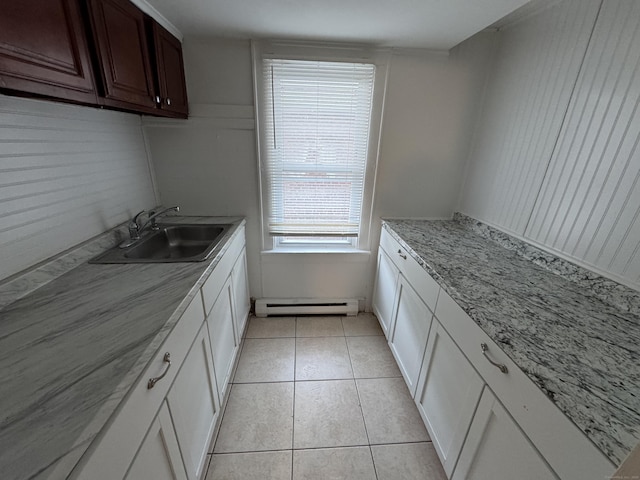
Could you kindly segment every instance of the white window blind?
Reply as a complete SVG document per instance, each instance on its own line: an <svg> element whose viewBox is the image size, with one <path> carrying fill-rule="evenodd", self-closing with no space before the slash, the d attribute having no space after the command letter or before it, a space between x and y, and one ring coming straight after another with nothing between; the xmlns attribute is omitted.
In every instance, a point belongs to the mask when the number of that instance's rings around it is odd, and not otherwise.
<svg viewBox="0 0 640 480"><path fill-rule="evenodd" d="M268 232L276 236L345 237L358 235L362 209L365 171L368 149L375 68L373 64L272 59L263 59L263 78L265 105L264 134L266 159L265 166L269 205Z"/></svg>

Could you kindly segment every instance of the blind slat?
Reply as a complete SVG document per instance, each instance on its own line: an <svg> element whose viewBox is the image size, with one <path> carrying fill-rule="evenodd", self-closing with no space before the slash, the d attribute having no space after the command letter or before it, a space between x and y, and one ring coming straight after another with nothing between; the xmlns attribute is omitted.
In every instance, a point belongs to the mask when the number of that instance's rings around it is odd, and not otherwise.
<svg viewBox="0 0 640 480"><path fill-rule="evenodd" d="M364 178L368 146L375 68L373 64L266 59L263 62L263 80L266 109L265 121L266 145L266 174L270 199L270 215L268 226L271 235L292 236L358 236L364 189Z"/></svg>

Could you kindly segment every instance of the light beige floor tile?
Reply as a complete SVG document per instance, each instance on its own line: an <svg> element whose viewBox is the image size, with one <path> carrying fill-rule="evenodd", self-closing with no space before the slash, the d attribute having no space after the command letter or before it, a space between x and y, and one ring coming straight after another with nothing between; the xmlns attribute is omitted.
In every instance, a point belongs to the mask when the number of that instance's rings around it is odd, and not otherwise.
<svg viewBox="0 0 640 480"><path fill-rule="evenodd" d="M320 337L316 338L296 338L296 351L295 380L302 380L343 379L353 378L353 374L345 337Z"/></svg>
<svg viewBox="0 0 640 480"><path fill-rule="evenodd" d="M371 446L378 480L448 480L433 445L429 443L422 443L387 445Z"/></svg>
<svg viewBox="0 0 640 480"><path fill-rule="evenodd" d="M294 387L292 382L286 383L240 384L232 385L229 400L225 411L216 443L213 453L241 452L290 449L292 445L293 411L293 395Z"/></svg>
<svg viewBox="0 0 640 480"><path fill-rule="evenodd" d="M336 336L344 336L344 332L340 316L312 316L308 317L297 317L296 324L296 337L313 337Z"/></svg>
<svg viewBox="0 0 640 480"><path fill-rule="evenodd" d="M214 454L212 460L205 480L290 480L292 468L292 450L285 451L241 453L233 454Z"/></svg>
<svg viewBox="0 0 640 480"><path fill-rule="evenodd" d="M415 404L409 393L403 378L360 379L356 381L369 438L371 444L376 444L429 441L429 437Z"/></svg>
<svg viewBox="0 0 640 480"><path fill-rule="evenodd" d="M367 445L368 443L361 410L355 385L354 380L337 380L335 381L296 382L295 393L294 448L306 448L344 446Z"/></svg>
<svg viewBox="0 0 640 480"><path fill-rule="evenodd" d="M356 316L348 316L342 317L343 328L346 336L383 336L384 334L376 317L371 313L360 313Z"/></svg>
<svg viewBox="0 0 640 480"><path fill-rule="evenodd" d="M402 375L384 336L364 336L362 337L347 337L346 339L355 379L356 378L397 377Z"/></svg>
<svg viewBox="0 0 640 480"><path fill-rule="evenodd" d="M255 317L251 317L249 323L247 331L246 338L267 338L290 337L295 337L295 331L296 321L295 317L269 317L265 318Z"/></svg>
<svg viewBox="0 0 640 480"><path fill-rule="evenodd" d="M369 447L352 447L350 448L342 448L307 450L294 450L293 455L293 480L376 480L375 472Z"/></svg>
<svg viewBox="0 0 640 480"><path fill-rule="evenodd" d="M234 379L234 383L269 382L288 381L294 381L295 338L273 338L271 339L245 339L243 348Z"/></svg>

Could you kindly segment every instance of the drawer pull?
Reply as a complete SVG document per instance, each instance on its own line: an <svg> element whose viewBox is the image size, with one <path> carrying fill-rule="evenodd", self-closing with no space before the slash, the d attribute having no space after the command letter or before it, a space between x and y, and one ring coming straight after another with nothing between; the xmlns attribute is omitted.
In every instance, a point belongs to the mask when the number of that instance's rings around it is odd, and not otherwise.
<svg viewBox="0 0 640 480"><path fill-rule="evenodd" d="M398 255L405 260L407 259L407 255L402 253L402 252L399 248L398 253Z"/></svg>
<svg viewBox="0 0 640 480"><path fill-rule="evenodd" d="M488 352L488 347L486 343L481 343L481 349L483 354L488 361L493 365L498 368L501 372L505 374L508 373L508 370L505 364L500 364L492 360L488 355L487 350Z"/></svg>
<svg viewBox="0 0 640 480"><path fill-rule="evenodd" d="M171 360L169 351L164 354L163 361L165 363L167 363L166 369L164 371L160 376L154 378L150 378L148 382L147 387L148 389L152 389L158 381L165 377L171 365Z"/></svg>

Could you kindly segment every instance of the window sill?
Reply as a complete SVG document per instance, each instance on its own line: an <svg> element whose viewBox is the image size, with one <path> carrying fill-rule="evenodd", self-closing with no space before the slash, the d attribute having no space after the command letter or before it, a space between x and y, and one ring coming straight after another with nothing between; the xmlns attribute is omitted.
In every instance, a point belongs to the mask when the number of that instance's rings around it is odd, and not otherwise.
<svg viewBox="0 0 640 480"><path fill-rule="evenodd" d="M361 250L353 248L343 247L287 247L281 247L276 249L262 251L261 255L299 254L341 254L364 255L368 256L372 253L367 250Z"/></svg>

